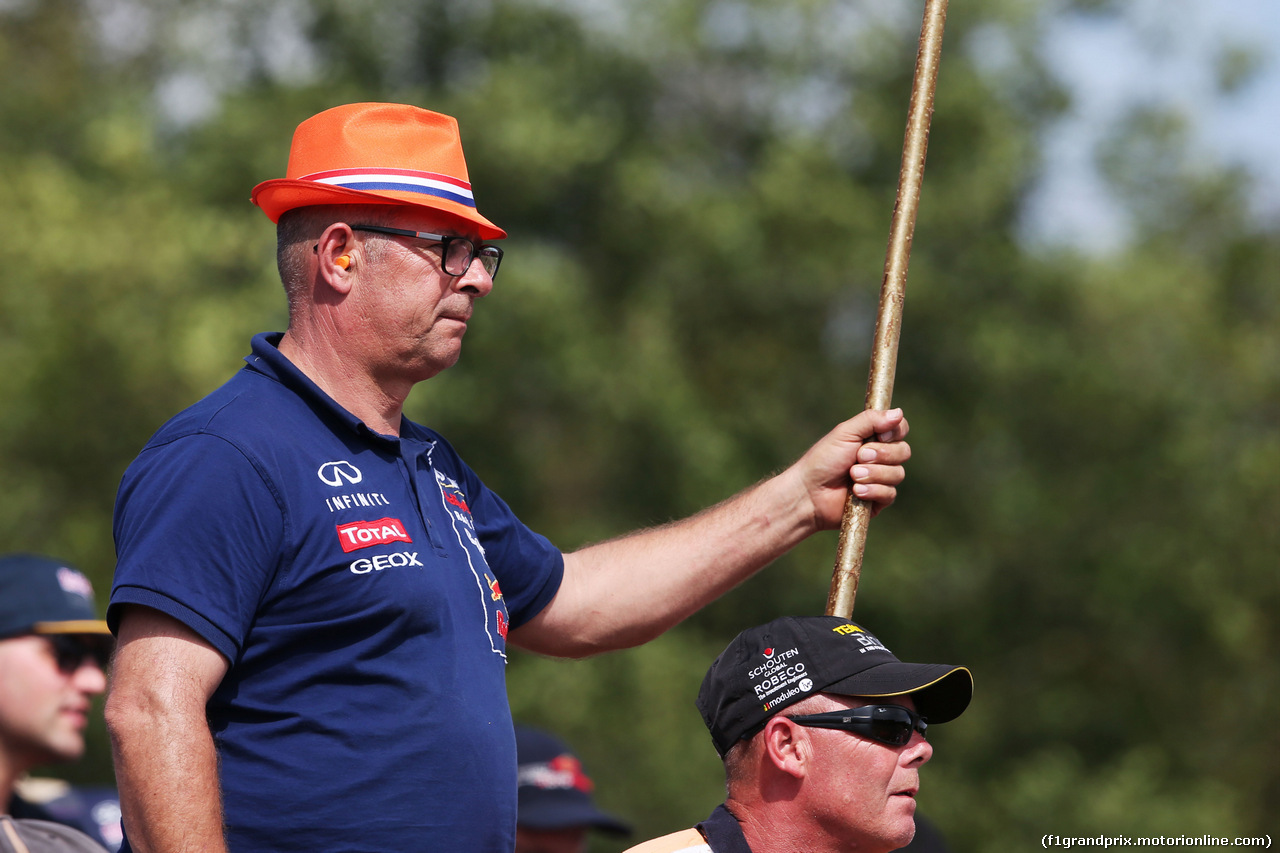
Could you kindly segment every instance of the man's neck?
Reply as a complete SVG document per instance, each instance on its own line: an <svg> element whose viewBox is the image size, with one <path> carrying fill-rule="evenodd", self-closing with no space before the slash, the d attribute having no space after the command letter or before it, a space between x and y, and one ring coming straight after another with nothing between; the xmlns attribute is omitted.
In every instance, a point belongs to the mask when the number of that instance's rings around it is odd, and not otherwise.
<svg viewBox="0 0 1280 853"><path fill-rule="evenodd" d="M730 798L725 804L738 820L744 837L753 853L838 853L844 849L838 845L812 821L812 817L794 812L778 802L753 807Z"/></svg>
<svg viewBox="0 0 1280 853"><path fill-rule="evenodd" d="M279 344L279 351L297 368L336 402L378 434L399 436L404 401L412 387L412 383L401 389L395 388L389 389L377 381L363 365L352 362L352 354L339 351L321 341L301 337L292 329L285 333Z"/></svg>

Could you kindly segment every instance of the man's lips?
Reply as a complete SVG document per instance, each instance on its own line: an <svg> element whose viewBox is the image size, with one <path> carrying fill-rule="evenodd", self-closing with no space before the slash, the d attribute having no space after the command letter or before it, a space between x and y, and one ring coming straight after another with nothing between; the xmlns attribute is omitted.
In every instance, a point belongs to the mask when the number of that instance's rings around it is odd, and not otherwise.
<svg viewBox="0 0 1280 853"><path fill-rule="evenodd" d="M88 707L83 708L68 706L61 709L61 713L72 719L77 727L82 729L86 727L88 722Z"/></svg>
<svg viewBox="0 0 1280 853"><path fill-rule="evenodd" d="M473 313L468 310L453 310L440 313L440 319L449 320L466 325Z"/></svg>

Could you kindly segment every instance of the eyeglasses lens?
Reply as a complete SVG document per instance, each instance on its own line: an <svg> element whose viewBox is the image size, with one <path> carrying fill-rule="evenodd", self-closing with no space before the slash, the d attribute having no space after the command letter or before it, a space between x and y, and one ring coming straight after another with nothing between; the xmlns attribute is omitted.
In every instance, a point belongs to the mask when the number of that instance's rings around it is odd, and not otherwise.
<svg viewBox="0 0 1280 853"><path fill-rule="evenodd" d="M483 246L478 249L470 240L463 238L450 238L445 241L445 272L454 276L465 275L474 261L479 258L486 272L491 278L496 275L502 256L502 250L495 246Z"/></svg>

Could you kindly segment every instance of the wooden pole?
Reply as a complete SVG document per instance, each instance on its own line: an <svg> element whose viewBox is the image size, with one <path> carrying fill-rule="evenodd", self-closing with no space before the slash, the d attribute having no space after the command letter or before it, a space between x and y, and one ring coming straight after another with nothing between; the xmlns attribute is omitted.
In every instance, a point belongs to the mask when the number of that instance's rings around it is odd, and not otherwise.
<svg viewBox="0 0 1280 853"><path fill-rule="evenodd" d="M896 200L891 225L865 403L865 409L888 409L891 405L910 251L923 176L939 59L946 14L947 0L926 0L909 108ZM871 505L855 498L850 490L843 516L836 560L825 614L850 618L853 611L866 541Z"/></svg>

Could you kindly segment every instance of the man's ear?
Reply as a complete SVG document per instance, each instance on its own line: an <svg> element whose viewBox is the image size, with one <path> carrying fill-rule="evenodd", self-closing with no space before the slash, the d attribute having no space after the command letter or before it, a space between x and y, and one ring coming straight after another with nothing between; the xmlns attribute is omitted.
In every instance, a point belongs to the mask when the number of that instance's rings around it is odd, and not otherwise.
<svg viewBox="0 0 1280 853"><path fill-rule="evenodd" d="M806 775L812 756L812 747L808 730L783 716L775 716L767 722L761 734L763 746L763 760L780 772L798 779L802 778Z"/></svg>
<svg viewBox="0 0 1280 853"><path fill-rule="evenodd" d="M314 248L315 259L317 264L316 273L332 290L345 295L350 290L352 283L351 275L355 270L359 260L353 231L347 223L337 222L327 227L318 240Z"/></svg>

